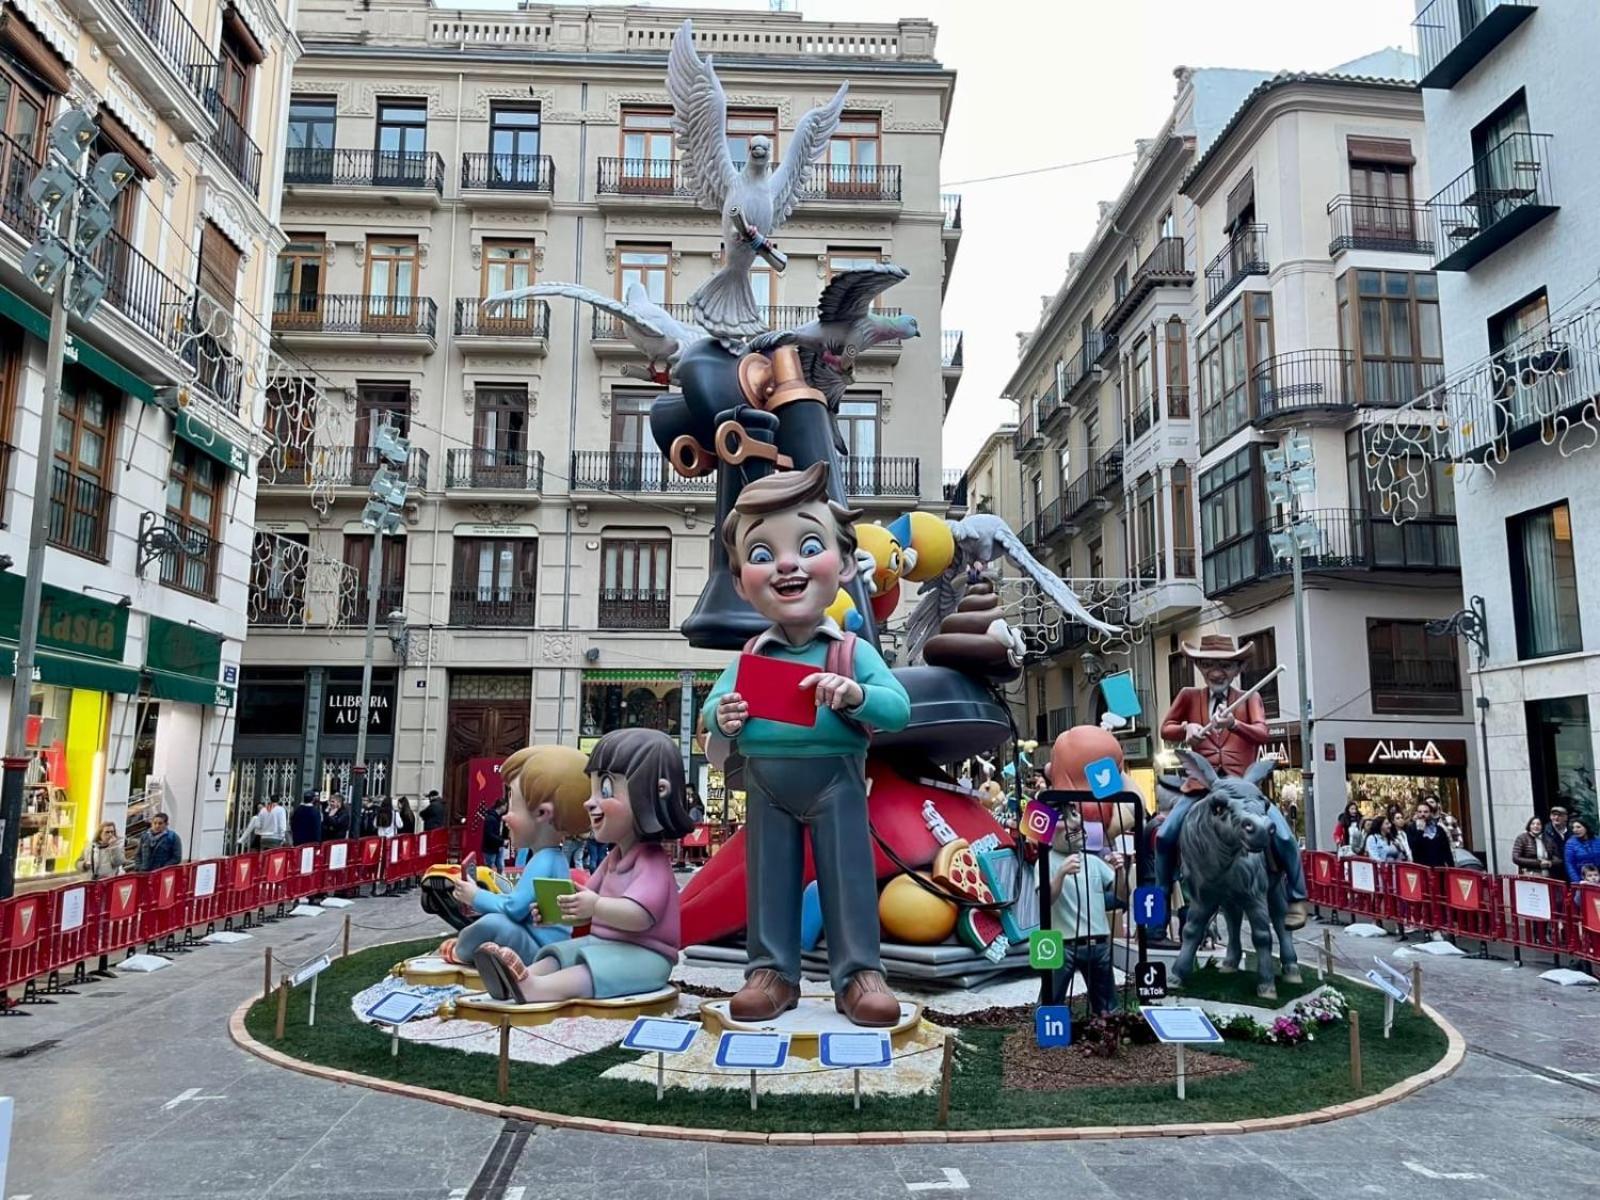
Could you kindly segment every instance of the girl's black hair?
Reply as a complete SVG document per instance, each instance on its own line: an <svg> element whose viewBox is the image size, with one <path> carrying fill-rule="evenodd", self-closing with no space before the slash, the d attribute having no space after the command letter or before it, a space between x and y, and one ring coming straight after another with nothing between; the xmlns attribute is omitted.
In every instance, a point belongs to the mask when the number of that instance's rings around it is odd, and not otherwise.
<svg viewBox="0 0 1600 1200"><path fill-rule="evenodd" d="M635 826L641 841L657 842L683 837L695 828L684 802L685 778L678 744L663 732L641 728L628 728L610 732L600 738L589 755L587 773L621 775L626 781ZM658 783L665 778L668 784L666 795L661 794Z"/></svg>

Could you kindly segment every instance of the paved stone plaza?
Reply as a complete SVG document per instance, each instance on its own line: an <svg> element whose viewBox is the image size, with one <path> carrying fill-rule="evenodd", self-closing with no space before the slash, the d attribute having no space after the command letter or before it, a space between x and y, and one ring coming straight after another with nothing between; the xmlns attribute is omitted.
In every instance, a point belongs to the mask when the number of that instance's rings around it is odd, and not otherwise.
<svg viewBox="0 0 1600 1200"><path fill-rule="evenodd" d="M199 949L160 972L95 983L30 1016L0 1020L0 1088L18 1101L6 1200L80 1200L84 1197L375 1200L584 1200L621 1195L638 1200L776 1200L838 1196L859 1200L926 1195L1014 1200L1161 1196L1181 1200L1248 1195L1253 1200L1305 1197L1483 1198L1586 1193L1600 1169L1600 993L1544 984L1534 968L1468 958L1425 960L1425 997L1465 1034L1471 1052L1456 1075L1388 1109L1295 1132L1165 1140L807 1149L724 1146L535 1129L417 1101L316 1080L268 1065L231 1044L226 1016L261 985L264 944L295 960L334 937L339 917L282 921L240 944ZM427 935L436 926L406 897L357 902L357 939L357 946ZM1351 968L1395 944L1340 936L1336 950Z"/></svg>

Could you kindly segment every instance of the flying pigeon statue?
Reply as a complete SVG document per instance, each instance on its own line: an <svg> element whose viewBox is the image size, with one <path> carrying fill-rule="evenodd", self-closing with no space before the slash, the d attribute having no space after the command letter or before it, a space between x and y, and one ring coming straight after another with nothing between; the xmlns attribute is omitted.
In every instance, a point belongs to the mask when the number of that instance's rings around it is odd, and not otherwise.
<svg viewBox="0 0 1600 1200"><path fill-rule="evenodd" d="M1110 635L1120 630L1092 616L1072 589L1053 572L1036 560L1009 525L998 515L977 513L947 523L954 542L954 555L945 571L922 585L917 606L908 617L906 631L908 662L919 662L924 644L937 633L944 618L955 611L969 584L980 573L973 570L1007 557L1038 586L1041 593L1067 616Z"/></svg>
<svg viewBox="0 0 1600 1200"><path fill-rule="evenodd" d="M667 88L673 104L673 125L685 175L701 207L721 213L726 264L689 299L701 326L720 340L741 342L766 330L747 275L758 254L781 269L782 258L770 243L775 230L790 216L797 202L805 168L824 152L838 124L848 86L843 83L828 104L808 111L798 122L782 163L773 169L771 139L760 135L748 139L748 162L737 168L727 140L727 98L709 59L701 59L694 49L692 22L686 19L673 40L668 62Z"/></svg>
<svg viewBox="0 0 1600 1200"><path fill-rule="evenodd" d="M639 281L628 284L625 300L618 300L579 285L557 282L532 285L491 294L481 303L491 315L501 306L531 298L558 296L572 298L613 314L621 320L625 339L649 360L648 368L623 366L622 375L664 385L672 380L679 356L692 345L707 339L708 333L698 326L681 321L651 299L645 287Z"/></svg>
<svg viewBox="0 0 1600 1200"><path fill-rule="evenodd" d="M830 410L836 415L850 385L854 382L855 361L860 353L883 342L919 337L920 333L915 317L907 315L884 316L870 311L876 297L910 275L906 268L892 264L877 264L842 272L831 279L820 294L818 318L792 330L761 334L752 340L748 349L765 353L784 345L797 345L808 382L823 392Z"/></svg>

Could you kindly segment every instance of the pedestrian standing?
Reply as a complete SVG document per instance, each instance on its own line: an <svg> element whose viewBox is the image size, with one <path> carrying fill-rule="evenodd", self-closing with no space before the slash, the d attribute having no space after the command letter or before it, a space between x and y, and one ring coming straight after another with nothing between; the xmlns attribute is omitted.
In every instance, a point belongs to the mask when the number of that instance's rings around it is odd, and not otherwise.
<svg viewBox="0 0 1600 1200"><path fill-rule="evenodd" d="M92 880L114 877L122 873L127 867L123 842L114 823L107 820L101 824L96 837L85 849L77 864L77 870L87 872Z"/></svg>
<svg viewBox="0 0 1600 1200"><path fill-rule="evenodd" d="M1565 845L1570 835L1567 809L1558 805L1548 809L1548 820L1542 832L1542 836L1553 862L1552 874L1561 879L1568 879L1565 866ZM1576 878L1569 882L1579 882Z"/></svg>
<svg viewBox="0 0 1600 1200"><path fill-rule="evenodd" d="M418 826L418 819L411 806L409 799L402 795L398 800L397 811L397 817L400 833L408 835L417 832Z"/></svg>
<svg viewBox="0 0 1600 1200"><path fill-rule="evenodd" d="M323 815L317 804L317 797L314 791L306 789L290 820L290 828L293 844L297 846L314 843L322 840Z"/></svg>
<svg viewBox="0 0 1600 1200"><path fill-rule="evenodd" d="M180 837L168 827L168 817L164 812L151 815L149 827L141 838L138 851L136 870L143 872L155 871L182 863L182 846Z"/></svg>
<svg viewBox="0 0 1600 1200"><path fill-rule="evenodd" d="M1512 849L1512 859L1520 874L1542 876L1550 876L1557 873L1553 870L1555 862L1551 855L1549 847L1543 836L1544 823L1536 815L1526 823L1524 831L1515 838Z"/></svg>
<svg viewBox="0 0 1600 1200"><path fill-rule="evenodd" d="M422 829L425 833L441 829L445 826L448 818L448 809L439 791L435 789L428 792L420 814Z"/></svg>
<svg viewBox="0 0 1600 1200"><path fill-rule="evenodd" d="M1569 880L1580 881L1584 879L1584 867L1589 866L1600 867L1600 839L1594 836L1585 817L1574 816L1569 823L1570 835L1566 841L1564 853L1567 876Z"/></svg>
<svg viewBox="0 0 1600 1200"><path fill-rule="evenodd" d="M323 819L322 838L327 841L341 840L350 835L350 813L344 804L341 796L334 794L329 799Z"/></svg>
<svg viewBox="0 0 1600 1200"><path fill-rule="evenodd" d="M1417 805L1412 824L1406 831L1412 861L1423 866L1438 868L1447 868L1454 866L1454 858L1449 836L1439 824L1431 804L1423 799Z"/></svg>
<svg viewBox="0 0 1600 1200"><path fill-rule="evenodd" d="M1400 861L1402 856L1397 842L1402 840L1398 835L1392 820L1388 816L1381 815L1373 818L1368 822L1360 852L1363 856L1382 862Z"/></svg>
<svg viewBox="0 0 1600 1200"><path fill-rule="evenodd" d="M503 816L508 802L502 797L490 809L485 812L482 839L482 852L485 864L495 870L504 870L504 849L507 837Z"/></svg>

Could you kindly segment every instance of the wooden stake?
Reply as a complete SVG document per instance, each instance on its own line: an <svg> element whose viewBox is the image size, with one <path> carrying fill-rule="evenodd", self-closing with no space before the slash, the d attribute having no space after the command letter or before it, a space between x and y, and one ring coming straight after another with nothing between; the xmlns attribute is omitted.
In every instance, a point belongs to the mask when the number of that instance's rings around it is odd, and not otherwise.
<svg viewBox="0 0 1600 1200"><path fill-rule="evenodd" d="M342 940L342 957L349 957L351 950L351 915L347 912L344 917L343 923Z"/></svg>
<svg viewBox="0 0 1600 1200"><path fill-rule="evenodd" d="M954 1038L948 1033L944 1038L938 1109L938 1127L945 1128L948 1124L953 1074Z"/></svg>
<svg viewBox="0 0 1600 1200"><path fill-rule="evenodd" d="M287 1007L289 992L287 976L279 984L274 1036L274 1040L282 1040L285 1035L285 1030Z"/></svg>
<svg viewBox="0 0 1600 1200"><path fill-rule="evenodd" d="M1321 975L1324 979L1333 973L1333 951L1331 929L1323 928L1323 949Z"/></svg>
<svg viewBox="0 0 1600 1200"><path fill-rule="evenodd" d="M1352 1007L1349 1011L1349 1044L1351 1085L1358 1093L1363 1089L1360 1033L1360 1012Z"/></svg>
<svg viewBox="0 0 1600 1200"><path fill-rule="evenodd" d="M497 1095L500 1100L507 1100L509 1093L509 1070L510 1060L509 1055L511 1027L508 1021L503 1020L500 1026L498 1067L497 1078Z"/></svg>
<svg viewBox="0 0 1600 1200"><path fill-rule="evenodd" d="M1422 971L1420 962L1414 962L1412 966L1412 990L1411 999L1414 1010L1419 1013L1422 1011Z"/></svg>
<svg viewBox="0 0 1600 1200"><path fill-rule="evenodd" d="M272 949L269 945L265 950L263 1001L270 997L272 989Z"/></svg>

